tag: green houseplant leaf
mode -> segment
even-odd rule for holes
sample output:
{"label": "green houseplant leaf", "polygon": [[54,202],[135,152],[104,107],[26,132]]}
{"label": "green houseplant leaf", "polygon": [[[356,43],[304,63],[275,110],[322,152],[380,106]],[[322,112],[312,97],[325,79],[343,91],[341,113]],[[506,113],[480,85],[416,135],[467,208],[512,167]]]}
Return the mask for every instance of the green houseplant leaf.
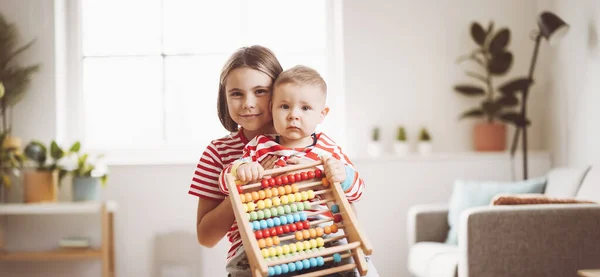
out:
{"label": "green houseplant leaf", "polygon": [[458,85],[454,87],[454,90],[464,95],[469,96],[480,96],[485,94],[485,92],[483,88],[477,86],[469,85]]}
{"label": "green houseplant leaf", "polygon": [[483,28],[479,23],[475,22],[471,24],[471,35],[474,41],[479,45],[483,46],[485,42],[486,36],[486,34]]}
{"label": "green houseplant leaf", "polygon": [[41,169],[44,165],[46,161],[47,157],[47,150],[46,146],[42,143],[38,141],[31,141],[25,148],[24,153],[27,158],[32,160],[37,163],[37,167]]}
{"label": "green houseplant leaf", "polygon": [[491,74],[498,75],[504,75],[510,68],[512,64],[513,60],[513,54],[509,52],[500,52],[493,55],[491,60],[489,64],[488,65],[488,69]]}
{"label": "green houseplant leaf", "polygon": [[81,142],[75,142],[71,147],[69,151],[69,152],[74,153],[76,153],[80,151],[81,144],[79,143]]}
{"label": "green houseplant leaf", "polygon": [[464,112],[460,117],[461,119],[466,118],[471,118],[469,117],[475,118],[479,118],[483,116],[484,114],[483,110],[482,110],[479,108],[474,108],[474,109]]}
{"label": "green houseplant leaf", "polygon": [[533,81],[527,77],[523,78],[517,78],[507,82],[500,87],[499,90],[504,94],[513,94],[517,92],[521,92],[528,88],[528,87],[532,85]]}
{"label": "green houseplant leaf", "polygon": [[497,103],[502,106],[507,107],[512,107],[516,106],[519,102],[519,101],[515,96],[511,95],[504,95],[497,99],[496,103]]}
{"label": "green houseplant leaf", "polygon": [[503,28],[493,37],[488,46],[488,48],[489,52],[493,54],[501,52],[508,46],[510,39],[510,32],[507,28]]}
{"label": "green houseplant leaf", "polygon": [[50,152],[51,156],[55,161],[58,160],[64,156],[64,151],[60,148],[56,142],[57,141],[52,141],[51,144],[51,148]]}

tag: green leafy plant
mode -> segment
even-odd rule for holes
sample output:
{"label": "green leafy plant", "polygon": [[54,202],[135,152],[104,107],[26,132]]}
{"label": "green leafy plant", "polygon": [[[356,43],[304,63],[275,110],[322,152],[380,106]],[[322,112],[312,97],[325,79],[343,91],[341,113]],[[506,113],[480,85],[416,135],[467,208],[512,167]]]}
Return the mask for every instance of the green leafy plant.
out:
{"label": "green leafy plant", "polygon": [[471,24],[470,31],[471,35],[477,46],[471,53],[464,56],[459,57],[458,62],[473,61],[482,72],[466,71],[466,75],[478,81],[480,84],[461,84],[454,87],[455,91],[463,95],[470,97],[483,97],[481,104],[477,107],[471,109],[461,114],[460,118],[485,118],[489,123],[493,123],[498,120],[515,124],[520,124],[519,114],[514,111],[519,102],[517,92],[522,91],[532,83],[528,78],[520,78],[512,80],[495,89],[493,81],[495,77],[499,77],[505,75],[510,69],[513,63],[513,55],[508,48],[510,40],[510,31],[506,28],[502,28],[496,32],[494,29],[494,23],[490,22],[486,31],[479,23],[475,22]]}
{"label": "green leafy plant", "polygon": [[96,163],[90,161],[89,154],[85,153],[85,154],[78,155],[77,164],[76,169],[72,171],[74,177],[92,177],[99,178],[103,186],[105,186],[107,182],[108,178],[108,173],[107,169],[103,164],[98,162],[105,156],[103,155],[98,155],[96,158]]}
{"label": "green leafy plant", "polygon": [[39,70],[39,65],[22,66],[17,64],[16,59],[18,56],[27,50],[34,44],[34,40],[20,46],[16,46],[19,39],[16,25],[6,21],[3,15],[0,14],[0,80],[3,84],[4,96],[0,101],[0,115],[2,118],[1,131],[5,132],[10,130],[12,124],[9,124],[7,115],[9,107],[13,107],[17,103],[23,98],[25,92],[28,88],[31,80],[31,76]]}
{"label": "green leafy plant", "polygon": [[25,157],[35,163],[36,169],[42,171],[46,170],[48,171],[59,170],[59,181],[70,171],[58,163],[62,158],[79,151],[80,147],[80,143],[76,142],[70,147],[68,151],[63,150],[53,139],[50,144],[50,148],[46,147],[42,142],[35,140],[29,143],[25,148]]}
{"label": "green leafy plant", "polygon": [[19,176],[19,170],[23,167],[23,163],[25,158],[19,149],[7,144],[8,131],[0,133],[0,186],[5,185],[3,186],[10,187],[12,183],[11,176]]}
{"label": "green leafy plant", "polygon": [[397,138],[396,136],[397,141],[405,142],[407,140],[405,128],[402,126],[401,125],[398,129]]}
{"label": "green leafy plant", "polygon": [[422,128],[420,131],[419,137],[419,141],[423,142],[427,142],[431,141],[431,137],[429,133],[426,128]]}
{"label": "green leafy plant", "polygon": [[372,135],[372,141],[379,141],[380,135],[380,131],[379,127],[375,127],[373,130]]}

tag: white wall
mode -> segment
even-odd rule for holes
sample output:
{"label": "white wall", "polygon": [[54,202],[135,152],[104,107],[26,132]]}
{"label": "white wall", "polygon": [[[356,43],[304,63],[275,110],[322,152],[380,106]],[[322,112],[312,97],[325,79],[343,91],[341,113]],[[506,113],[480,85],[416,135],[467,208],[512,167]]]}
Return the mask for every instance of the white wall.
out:
{"label": "white wall", "polygon": [[35,38],[37,42],[26,52],[19,56],[19,61],[24,65],[41,63],[41,70],[33,78],[30,89],[20,103],[15,106],[14,115],[13,133],[21,137],[24,142],[34,138],[46,141],[56,137],[56,88],[55,35],[54,1],[26,0],[22,1],[10,0],[0,0],[0,10],[7,20],[16,24],[21,37],[21,45]]}
{"label": "white wall", "polygon": [[[459,82],[471,81],[456,62],[457,58],[475,48],[470,35],[470,23],[475,20],[486,26],[491,19],[497,27],[509,27],[511,32],[510,48],[513,52],[515,64],[507,77],[526,76],[529,67],[533,45],[529,35],[535,26],[536,1],[483,1],[477,0],[443,1],[374,0],[370,1],[344,1],[344,35],[346,72],[347,140],[358,154],[362,154],[360,147],[370,138],[372,126],[379,125],[382,129],[381,138],[390,150],[398,124],[406,125],[409,139],[415,143],[420,126],[427,126],[433,138],[434,148],[440,151],[464,151],[472,149],[471,132],[474,120],[457,121],[458,115],[481,102],[468,100],[451,89]],[[544,111],[546,105],[542,86],[534,86],[532,90],[528,108],[533,124],[530,130],[529,145],[531,149],[543,149]],[[502,84],[508,78],[500,78],[495,84]],[[545,76],[536,74],[541,79]]]}
{"label": "white wall", "polygon": [[546,136],[552,139],[549,149],[556,154],[555,162],[560,165],[576,165],[591,164],[600,165],[600,126],[597,121],[600,116],[600,110],[596,107],[600,101],[600,47],[600,2],[592,0],[571,2],[572,1],[540,1],[540,9],[546,9],[556,13],[571,26],[568,33],[554,49],[545,44],[547,51],[551,53],[552,59],[549,69],[550,77],[550,103],[549,126],[554,127],[548,130]]}
{"label": "white wall", "polygon": [[[516,59],[512,75],[526,74],[532,43],[527,37],[535,22],[533,18],[538,5],[532,1],[407,1],[378,0],[374,1],[345,1],[343,9],[347,98],[348,149],[356,152],[357,165],[364,174],[370,189],[358,208],[377,249],[386,249],[376,254],[376,264],[382,276],[404,276],[406,252],[403,226],[407,207],[412,204],[438,202],[448,198],[451,181],[459,176],[478,178],[510,178],[493,164],[479,163],[490,171],[452,171],[448,165],[438,177],[431,176],[430,170],[446,163],[411,160],[383,164],[359,159],[360,149],[369,136],[371,125],[378,124],[384,128],[382,135],[384,142],[390,143],[396,123],[407,125],[411,140],[415,138],[417,128],[426,123],[433,135],[435,149],[443,151],[461,151],[470,149],[470,133],[472,122],[456,122],[457,115],[473,104],[452,92],[452,85],[466,80],[463,72],[455,63],[456,57],[468,51],[472,45],[468,30],[471,20],[487,21],[494,20],[497,26],[510,26],[513,35],[511,45]],[[194,233],[196,198],[186,195],[194,165],[185,165],[129,166],[113,167],[109,187],[104,191],[103,198],[117,201],[121,206],[116,216],[117,276],[155,276],[154,243],[160,234],[175,231]],[[56,71],[60,71],[60,56],[55,56],[56,48],[53,26],[62,24],[54,14],[61,1],[21,0],[0,0],[0,12],[19,24],[25,41],[36,36],[38,41],[25,61],[43,61],[44,66],[27,97],[15,113],[17,125],[14,132],[26,140],[33,138],[47,140],[57,135],[56,129],[61,127],[55,95],[60,94],[61,81],[55,78]],[[7,218],[10,224],[13,247],[35,248],[37,244],[26,242],[33,230],[45,230],[45,236],[37,241],[41,247],[52,248],[59,237],[79,230],[93,233],[96,224],[93,218],[82,221],[78,218]],[[25,263],[0,264],[1,276],[99,276],[97,262]],[[196,248],[185,252],[201,257],[201,276],[222,276],[227,243],[225,239],[215,250]],[[535,87],[529,107],[532,111],[531,146],[537,150],[544,147],[544,102],[540,87]],[[388,232],[377,227],[381,220],[394,217],[394,229],[399,231],[390,246],[382,239]],[[545,171],[548,163],[544,160],[532,171],[532,175]],[[401,178],[393,179],[384,175],[391,172],[403,172]],[[392,200],[399,200],[401,204],[391,207],[382,207],[379,203],[393,204]],[[459,163],[454,165],[463,169],[477,164]],[[392,194],[386,194],[391,187]]]}

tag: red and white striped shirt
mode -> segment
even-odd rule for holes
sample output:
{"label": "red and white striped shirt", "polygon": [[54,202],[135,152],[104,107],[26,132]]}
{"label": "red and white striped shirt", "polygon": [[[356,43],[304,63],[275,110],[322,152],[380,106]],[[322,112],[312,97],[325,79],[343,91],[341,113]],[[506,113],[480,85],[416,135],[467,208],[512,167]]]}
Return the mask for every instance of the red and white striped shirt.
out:
{"label": "red and white striped shirt", "polygon": [[[354,177],[350,186],[345,192],[345,194],[349,202],[354,202],[361,199],[365,185],[351,161],[342,151],[340,147],[331,139],[323,133],[318,133],[314,136],[317,143],[306,148],[289,148],[281,145],[276,142],[276,136],[272,135],[259,135],[252,140],[245,146],[243,156],[239,159],[243,162],[260,162],[268,156],[273,155],[283,157],[283,160],[290,157],[297,157],[313,161],[319,161],[322,156],[332,156],[354,170]],[[219,179],[219,188],[223,194],[228,194],[228,190],[225,178],[226,173],[231,172],[232,164],[230,164],[225,170],[221,172]]]}
{"label": "red and white striped shirt", "polygon": [[[200,159],[197,165],[193,176],[191,185],[188,193],[198,197],[210,200],[222,200],[227,196],[219,190],[219,175],[227,166],[241,157],[244,147],[248,142],[241,129],[237,133],[233,133],[220,139],[214,140],[209,144]],[[242,243],[236,221],[226,235],[231,243],[231,246],[228,252],[227,261],[231,259],[241,247]]]}

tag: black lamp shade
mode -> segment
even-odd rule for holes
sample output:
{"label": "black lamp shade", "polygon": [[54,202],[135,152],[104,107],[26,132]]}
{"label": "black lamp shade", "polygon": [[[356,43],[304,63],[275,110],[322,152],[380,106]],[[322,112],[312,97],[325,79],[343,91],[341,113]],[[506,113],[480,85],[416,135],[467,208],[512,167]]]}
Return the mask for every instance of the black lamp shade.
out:
{"label": "black lamp shade", "polygon": [[538,25],[540,29],[541,35],[546,38],[551,45],[555,45],[567,32],[570,26],[564,22],[561,18],[550,12],[543,12],[539,17],[538,21]]}

